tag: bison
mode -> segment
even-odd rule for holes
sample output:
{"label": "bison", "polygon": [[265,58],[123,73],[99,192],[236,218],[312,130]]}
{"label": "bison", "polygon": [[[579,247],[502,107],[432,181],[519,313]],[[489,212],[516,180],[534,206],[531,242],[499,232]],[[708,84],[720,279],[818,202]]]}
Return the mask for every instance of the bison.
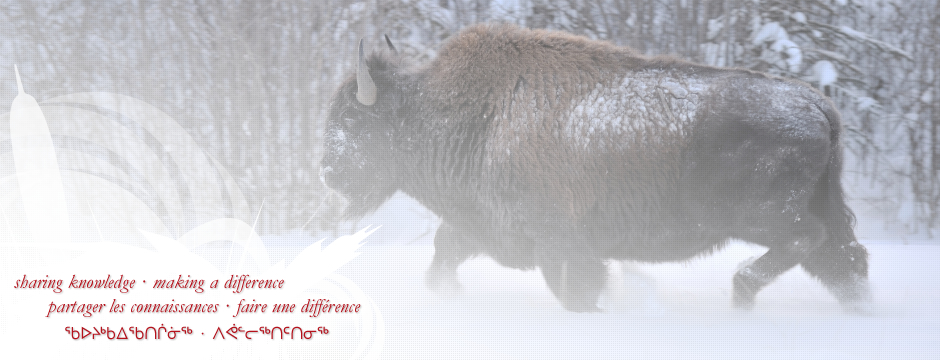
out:
{"label": "bison", "polygon": [[347,216],[358,217],[375,210],[398,190],[412,197],[443,219],[434,239],[435,254],[425,280],[431,289],[451,293],[459,290],[456,268],[467,259],[483,253],[506,267],[540,270],[549,288],[568,311],[598,311],[597,302],[608,275],[605,263],[611,259],[650,262],[678,261],[715,251],[733,238],[768,247],[766,253],[733,275],[733,304],[750,309],[759,290],[797,264],[821,281],[848,310],[869,302],[866,250],[853,235],[854,214],[846,205],[840,180],[842,168],[841,118],[831,101],[807,84],[748,70],[710,67],[667,57],[648,57],[624,47],[558,32],[489,24],[469,27],[446,41],[435,59],[422,66],[408,66],[392,45],[365,58],[360,40],[358,70],[336,92],[329,107],[320,176],[325,185],[348,198]]}

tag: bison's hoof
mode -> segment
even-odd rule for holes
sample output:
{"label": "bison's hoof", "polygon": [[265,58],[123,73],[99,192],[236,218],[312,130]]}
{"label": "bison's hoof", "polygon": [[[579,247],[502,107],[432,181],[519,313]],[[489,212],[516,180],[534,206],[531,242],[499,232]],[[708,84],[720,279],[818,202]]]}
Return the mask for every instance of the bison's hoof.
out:
{"label": "bison's hoof", "polygon": [[755,306],[755,302],[753,297],[749,298],[736,293],[733,297],[733,304],[735,308],[746,311],[751,311]]}
{"label": "bison's hoof", "polygon": [[733,288],[734,292],[733,297],[733,303],[736,308],[744,310],[752,310],[755,305],[755,296],[761,285],[752,278],[747,276],[742,276],[740,273],[733,277]]}
{"label": "bison's hoof", "polygon": [[426,273],[425,284],[429,290],[430,289],[445,299],[454,299],[462,293],[462,287],[456,277],[456,273],[450,273],[450,274],[432,270],[430,270]]}
{"label": "bison's hoof", "polygon": [[870,291],[866,282],[859,282],[851,292],[851,296],[845,296],[846,294],[841,294],[840,301],[844,312],[855,315],[872,316],[876,314],[876,307]]}
{"label": "bison's hoof", "polygon": [[562,304],[568,311],[584,313],[597,312],[603,312],[603,310],[597,307],[596,303],[582,302],[566,302]]}
{"label": "bison's hoof", "polygon": [[609,274],[606,285],[598,300],[598,305],[604,312],[615,313],[628,313],[632,312],[656,315],[665,314],[665,308],[661,305],[657,296],[657,287],[656,280],[632,265],[625,264],[618,261],[613,261],[608,264]]}
{"label": "bison's hoof", "polygon": [[851,301],[849,302],[844,302],[841,304],[844,312],[850,314],[864,316],[874,316],[876,312],[875,309],[874,303],[870,301]]}
{"label": "bison's hoof", "polygon": [[872,293],[867,280],[856,275],[851,280],[844,282],[847,284],[840,286],[830,286],[830,291],[839,299],[844,311],[847,313],[859,315],[874,315],[875,309]]}
{"label": "bison's hoof", "polygon": [[569,311],[585,313],[590,312],[602,312],[604,311],[597,306],[599,299],[599,294],[592,296],[586,294],[576,293],[563,293],[563,296],[559,297],[559,299],[564,307]]}

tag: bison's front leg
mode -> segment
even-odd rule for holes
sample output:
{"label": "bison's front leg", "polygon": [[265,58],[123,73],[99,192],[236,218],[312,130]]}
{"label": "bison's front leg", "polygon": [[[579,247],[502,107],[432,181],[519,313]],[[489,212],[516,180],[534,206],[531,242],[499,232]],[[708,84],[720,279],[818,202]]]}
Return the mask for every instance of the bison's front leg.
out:
{"label": "bison's front leg", "polygon": [[599,296],[605,286],[608,274],[607,269],[603,261],[594,255],[582,236],[570,232],[560,231],[543,231],[536,239],[536,263],[539,267],[547,284],[553,293],[567,310],[577,312],[597,312],[602,311],[596,306]]}
{"label": "bison's front leg", "polygon": [[573,259],[563,260],[558,261],[548,261],[544,264],[539,265],[546,282],[551,290],[567,310],[577,312],[597,312],[601,311],[596,305],[600,294],[606,282],[607,272],[603,262],[595,260],[583,259]]}
{"label": "bison's front leg", "polygon": [[461,293],[461,286],[457,277],[456,268],[466,260],[479,252],[475,243],[464,234],[444,220],[437,230],[435,238],[435,255],[432,263],[426,274],[425,284],[428,288],[446,297],[453,297]]}

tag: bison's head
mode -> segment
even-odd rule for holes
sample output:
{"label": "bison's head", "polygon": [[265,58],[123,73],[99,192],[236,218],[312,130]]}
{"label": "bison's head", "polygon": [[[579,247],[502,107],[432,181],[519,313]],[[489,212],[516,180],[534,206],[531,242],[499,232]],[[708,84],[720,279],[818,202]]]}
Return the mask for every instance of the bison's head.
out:
{"label": "bison's head", "polygon": [[[320,179],[327,186],[343,195],[350,203],[345,214],[350,217],[359,217],[375,210],[395,193],[398,187],[397,180],[398,176],[396,134],[396,127],[404,105],[400,83],[396,78],[397,65],[385,55],[374,55],[367,59],[363,58],[363,48],[360,40],[357,74],[346,81],[334,96],[330,106],[324,141],[325,149],[320,170]],[[394,48],[389,41],[390,48],[394,54]]]}

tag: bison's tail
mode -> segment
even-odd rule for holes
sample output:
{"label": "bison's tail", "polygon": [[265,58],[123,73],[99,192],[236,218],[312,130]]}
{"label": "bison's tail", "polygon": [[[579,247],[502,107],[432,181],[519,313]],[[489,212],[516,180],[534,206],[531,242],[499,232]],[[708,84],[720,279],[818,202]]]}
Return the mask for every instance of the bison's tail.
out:
{"label": "bison's tail", "polygon": [[828,230],[829,243],[839,245],[853,244],[856,240],[853,228],[857,219],[852,210],[847,206],[841,180],[843,157],[841,138],[842,129],[841,116],[830,101],[822,100],[817,106],[827,118],[830,124],[831,149],[827,169],[817,185],[811,208],[814,213],[823,219]]}
{"label": "bison's tail", "polygon": [[813,213],[824,220],[828,234],[828,240],[801,262],[804,269],[817,278],[840,300],[846,310],[853,312],[870,313],[871,293],[868,284],[868,253],[865,247],[857,242],[853,229],[856,217],[846,204],[841,181],[842,166],[843,162],[841,142],[841,119],[831,102],[823,100],[816,104],[830,122],[831,140],[831,149],[827,169],[817,185],[810,208]]}

